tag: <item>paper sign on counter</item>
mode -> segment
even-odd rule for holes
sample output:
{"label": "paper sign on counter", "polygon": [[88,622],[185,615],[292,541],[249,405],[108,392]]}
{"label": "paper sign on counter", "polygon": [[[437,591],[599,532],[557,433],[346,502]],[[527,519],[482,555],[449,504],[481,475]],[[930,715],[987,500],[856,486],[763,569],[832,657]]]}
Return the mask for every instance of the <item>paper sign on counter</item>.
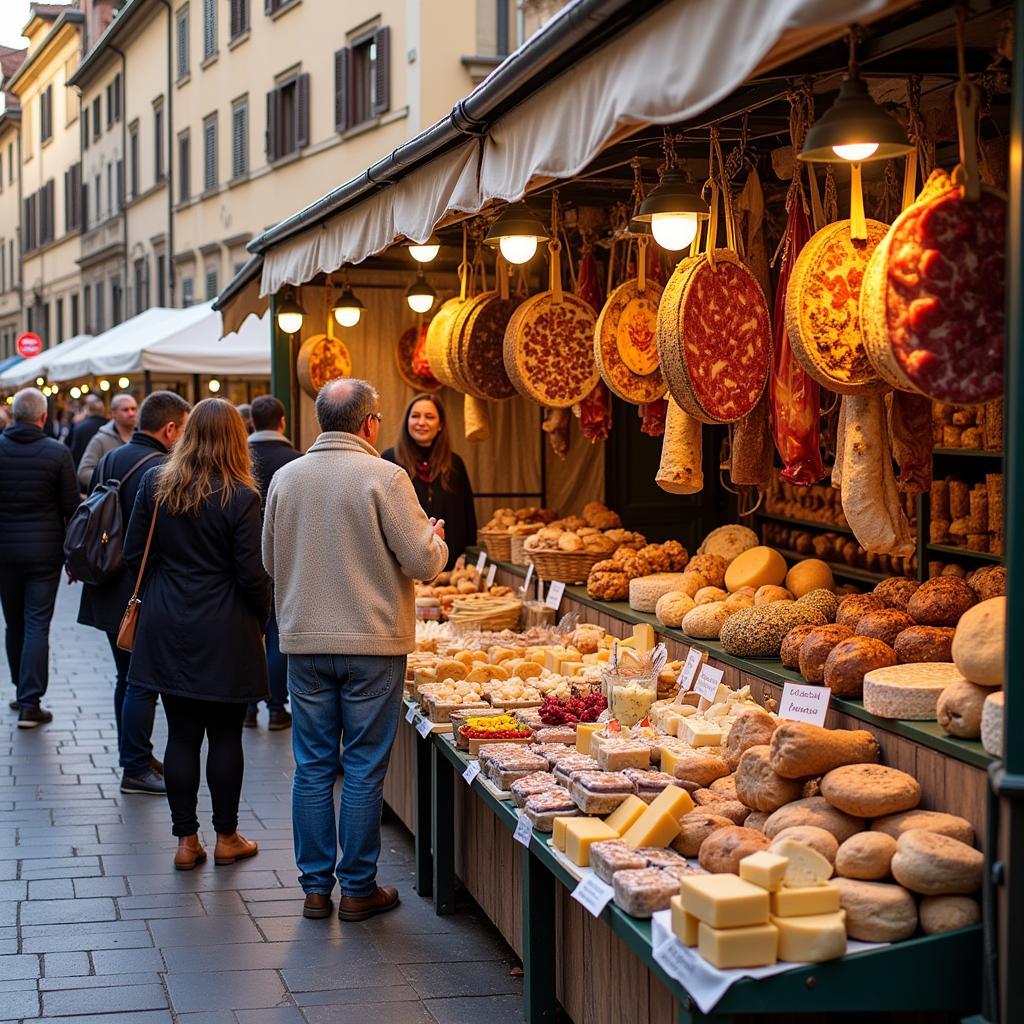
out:
{"label": "paper sign on counter", "polygon": [[421,718],[416,727],[416,730],[420,737],[425,738],[429,735],[432,729],[432,722],[427,718]]}
{"label": "paper sign on counter", "polygon": [[534,566],[532,562],[528,566],[524,582],[521,589],[524,594],[527,592],[531,582],[534,570]]}
{"label": "paper sign on counter", "polygon": [[416,715],[416,705],[410,705],[405,716],[405,721],[408,723],[413,723],[415,719]]}
{"label": "paper sign on counter", "polygon": [[804,683],[785,682],[778,712],[779,718],[810,723],[824,727],[830,699],[831,688]]}
{"label": "paper sign on counter", "polygon": [[532,825],[530,820],[525,814],[521,813],[516,827],[514,833],[514,839],[525,847],[529,847],[532,831]]}
{"label": "paper sign on counter", "polygon": [[480,773],[481,771],[481,766],[478,760],[473,760],[467,767],[463,773],[462,776],[465,782],[471,786],[473,782]]}
{"label": "paper sign on counter", "polygon": [[602,881],[595,874],[590,874],[581,880],[571,894],[573,899],[577,901],[595,917],[599,917],[602,912],[612,898],[614,893],[613,888]]}
{"label": "paper sign on counter", "polygon": [[497,570],[497,563],[492,563],[489,568],[486,580],[486,586],[488,589],[493,585]]}
{"label": "paper sign on counter", "polygon": [[560,581],[553,581],[550,586],[546,600],[546,606],[556,611],[558,610],[564,593],[565,583]]}
{"label": "paper sign on counter", "polygon": [[487,555],[486,551],[482,551],[477,559],[476,568],[478,574],[482,575],[485,566],[487,561]]}
{"label": "paper sign on counter", "polygon": [[681,688],[675,699],[675,703],[681,703],[684,695],[691,687],[703,659],[703,652],[692,646],[676,680]]}
{"label": "paper sign on counter", "polygon": [[693,689],[701,696],[710,701],[714,701],[718,691],[718,687],[724,675],[723,670],[717,669],[712,666],[705,664],[701,668]]}

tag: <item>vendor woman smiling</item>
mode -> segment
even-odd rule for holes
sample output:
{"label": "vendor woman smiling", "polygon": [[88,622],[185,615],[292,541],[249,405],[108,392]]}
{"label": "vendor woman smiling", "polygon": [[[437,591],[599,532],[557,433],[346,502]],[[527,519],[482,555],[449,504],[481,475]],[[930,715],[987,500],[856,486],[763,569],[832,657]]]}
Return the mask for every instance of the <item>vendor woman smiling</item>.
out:
{"label": "vendor woman smiling", "polygon": [[451,569],[457,557],[476,541],[477,525],[472,488],[464,462],[451,448],[443,405],[438,398],[426,393],[414,397],[404,414],[400,433],[396,445],[382,452],[382,457],[403,467],[409,475],[421,505],[428,516],[444,520],[449,557],[446,569]]}

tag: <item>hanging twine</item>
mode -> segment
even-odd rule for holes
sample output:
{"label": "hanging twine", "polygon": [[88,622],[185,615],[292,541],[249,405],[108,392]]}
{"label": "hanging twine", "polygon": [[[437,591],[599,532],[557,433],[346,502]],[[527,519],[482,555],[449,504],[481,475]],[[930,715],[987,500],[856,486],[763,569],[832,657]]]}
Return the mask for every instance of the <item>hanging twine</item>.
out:
{"label": "hanging twine", "polygon": [[839,204],[837,188],[831,164],[828,164],[826,171],[823,205],[825,222],[830,223],[839,219]]}

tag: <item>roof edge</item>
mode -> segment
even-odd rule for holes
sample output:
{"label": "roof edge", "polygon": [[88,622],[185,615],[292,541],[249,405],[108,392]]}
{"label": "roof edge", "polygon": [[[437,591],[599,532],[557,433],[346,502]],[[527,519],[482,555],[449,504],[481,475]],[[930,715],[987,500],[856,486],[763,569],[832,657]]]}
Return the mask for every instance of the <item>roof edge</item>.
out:
{"label": "roof edge", "polygon": [[146,7],[146,0],[130,0],[120,9],[90,50],[84,56],[75,72],[68,80],[67,85],[78,86],[84,84],[91,76],[102,57],[106,55],[108,47],[115,41],[122,31],[126,31],[132,17]]}
{"label": "roof edge", "polygon": [[80,25],[85,23],[85,16],[83,12],[73,8],[61,14],[35,51],[27,56],[18,69],[4,84],[5,90],[11,91],[15,85],[28,71],[35,64],[37,60],[54,41],[66,25]]}

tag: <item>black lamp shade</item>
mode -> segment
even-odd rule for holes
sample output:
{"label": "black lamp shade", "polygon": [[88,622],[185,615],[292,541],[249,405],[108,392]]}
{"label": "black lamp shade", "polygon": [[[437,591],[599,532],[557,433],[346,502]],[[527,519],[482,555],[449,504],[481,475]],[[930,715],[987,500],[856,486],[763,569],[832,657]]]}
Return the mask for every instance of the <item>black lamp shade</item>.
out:
{"label": "black lamp shade", "polygon": [[629,230],[638,233],[633,223],[650,225],[655,214],[664,214],[693,213],[705,218],[710,214],[707,205],[701,196],[691,184],[687,182],[681,173],[675,170],[669,170],[664,175],[660,183],[643,201],[637,214],[632,219]]}
{"label": "black lamp shade", "polygon": [[484,243],[490,246],[498,246],[502,237],[510,236],[522,236],[546,239],[550,237],[548,231],[539,219],[523,201],[508,205],[493,223],[484,239]]}
{"label": "black lamp shade", "polygon": [[364,305],[353,292],[350,287],[345,287],[339,294],[332,304],[331,308],[332,314],[335,309],[342,308],[350,308],[365,309]]}

